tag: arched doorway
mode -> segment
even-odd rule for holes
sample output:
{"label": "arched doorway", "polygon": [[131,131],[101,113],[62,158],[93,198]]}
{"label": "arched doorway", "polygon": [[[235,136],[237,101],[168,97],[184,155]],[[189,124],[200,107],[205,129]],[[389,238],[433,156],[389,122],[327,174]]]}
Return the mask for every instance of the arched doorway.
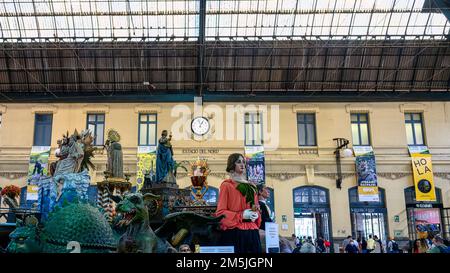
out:
{"label": "arched doorway", "polygon": [[[330,207],[329,196],[329,190],[325,188],[317,186],[301,186],[303,187],[298,187],[293,190],[294,210],[294,228],[296,236],[302,237],[304,236],[308,237],[309,235],[314,240],[320,236],[329,241],[333,246],[332,236]],[[330,251],[333,251],[332,246]]]}
{"label": "arched doorway", "polygon": [[435,187],[436,195],[436,201],[426,202],[416,200],[415,187],[411,186],[404,190],[406,207],[407,211],[408,227],[409,238],[412,244],[415,239],[426,237],[429,235],[441,234],[442,235],[445,233],[443,229],[444,228],[442,214],[443,206],[441,189]]}
{"label": "arched doorway", "polygon": [[355,238],[364,238],[367,240],[369,235],[376,236],[384,242],[387,242],[387,233],[388,229],[386,204],[385,199],[385,189],[379,188],[379,202],[363,202],[359,201],[358,192],[358,186],[349,189],[349,197],[350,209],[352,232],[352,236]]}

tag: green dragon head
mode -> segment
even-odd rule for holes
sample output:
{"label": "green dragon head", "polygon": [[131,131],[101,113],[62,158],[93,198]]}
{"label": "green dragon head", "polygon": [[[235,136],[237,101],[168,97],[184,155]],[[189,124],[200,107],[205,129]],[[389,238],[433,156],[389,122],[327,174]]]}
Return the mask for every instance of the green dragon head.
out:
{"label": "green dragon head", "polygon": [[40,231],[40,227],[38,226],[38,222],[36,218],[32,216],[28,216],[24,221],[18,219],[16,225],[16,229],[9,235],[10,239],[10,242],[7,247],[6,251],[9,253],[37,253],[41,252],[42,248],[41,241],[39,237]]}
{"label": "green dragon head", "polygon": [[126,195],[123,199],[118,196],[113,196],[113,200],[117,203],[116,210],[117,213],[121,214],[122,218],[117,224],[119,226],[128,226],[132,224],[140,223],[144,222],[148,222],[149,218],[149,207],[158,207],[159,201],[160,197],[149,193],[143,195],[140,193],[132,193]]}

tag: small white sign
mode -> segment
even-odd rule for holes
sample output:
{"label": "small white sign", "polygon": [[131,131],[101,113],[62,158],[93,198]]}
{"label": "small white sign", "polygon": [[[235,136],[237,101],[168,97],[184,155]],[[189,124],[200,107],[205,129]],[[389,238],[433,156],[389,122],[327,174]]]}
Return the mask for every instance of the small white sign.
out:
{"label": "small white sign", "polygon": [[421,146],[408,146],[408,148],[410,155],[417,154],[429,154],[429,151],[427,146],[423,146],[423,145]]}
{"label": "small white sign", "polygon": [[35,201],[39,199],[38,193],[39,189],[38,186],[32,185],[28,185],[30,186],[27,186],[26,200],[31,200]]}
{"label": "small white sign", "polygon": [[288,230],[288,224],[282,224],[282,230]]}
{"label": "small white sign", "polygon": [[266,249],[266,253],[278,253],[280,252],[279,241],[279,237],[278,224],[269,222],[265,222],[265,229]]}
{"label": "small white sign", "polygon": [[234,253],[234,246],[200,246],[200,250],[199,253]]}
{"label": "small white sign", "polygon": [[138,154],[142,154],[154,152],[156,151],[156,146],[138,146]]}
{"label": "small white sign", "polygon": [[355,156],[360,156],[368,154],[373,153],[373,149],[372,146],[353,146],[353,148]]}

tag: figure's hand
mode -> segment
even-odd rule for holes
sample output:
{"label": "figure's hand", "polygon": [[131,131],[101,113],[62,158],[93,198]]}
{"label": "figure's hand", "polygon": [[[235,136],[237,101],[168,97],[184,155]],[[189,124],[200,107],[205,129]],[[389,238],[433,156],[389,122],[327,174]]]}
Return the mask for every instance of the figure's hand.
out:
{"label": "figure's hand", "polygon": [[251,218],[250,218],[252,222],[255,222],[259,217],[259,216],[258,212],[253,211],[251,214]]}
{"label": "figure's hand", "polygon": [[244,210],[243,215],[243,219],[251,220],[252,218],[253,211],[249,209],[245,209],[247,210]]}
{"label": "figure's hand", "polygon": [[253,211],[250,209],[246,209],[245,211],[244,209],[243,215],[243,219],[250,220],[253,222],[257,220],[259,218],[259,214],[257,212]]}

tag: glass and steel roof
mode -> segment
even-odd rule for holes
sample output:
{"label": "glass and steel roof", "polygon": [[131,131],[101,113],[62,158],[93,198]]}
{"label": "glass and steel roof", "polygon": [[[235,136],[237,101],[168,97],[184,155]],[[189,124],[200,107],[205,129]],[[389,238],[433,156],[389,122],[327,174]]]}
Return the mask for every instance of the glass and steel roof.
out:
{"label": "glass and steel roof", "polygon": [[[450,32],[450,24],[443,11],[449,12],[446,7],[437,8],[430,0],[206,0],[205,40],[337,40],[360,39],[364,40],[401,39],[447,39]],[[0,39],[9,41],[38,42],[55,39],[68,42],[89,41],[157,41],[168,41],[172,40],[193,41],[197,40],[200,32],[200,1],[138,0],[121,1],[116,0],[4,0],[0,2]]]}

